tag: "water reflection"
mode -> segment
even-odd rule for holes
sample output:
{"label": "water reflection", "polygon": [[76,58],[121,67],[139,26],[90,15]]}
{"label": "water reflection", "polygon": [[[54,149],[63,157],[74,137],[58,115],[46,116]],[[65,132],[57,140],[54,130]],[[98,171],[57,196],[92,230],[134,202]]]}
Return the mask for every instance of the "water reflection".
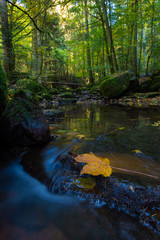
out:
{"label": "water reflection", "polygon": [[[160,110],[150,109],[133,109],[115,106],[90,106],[80,105],[78,106],[69,106],[65,108],[65,119],[54,129],[53,127],[52,133],[60,136],[58,143],[59,145],[64,144],[68,144],[79,135],[84,135],[85,137],[72,147],[72,150],[79,154],[92,152],[99,156],[110,158],[111,165],[136,171],[140,171],[160,177],[160,147],[159,143],[160,137],[160,128],[152,126],[152,124],[160,119]],[[141,154],[134,152],[134,150],[139,150]],[[62,129],[68,132],[61,132]]]}

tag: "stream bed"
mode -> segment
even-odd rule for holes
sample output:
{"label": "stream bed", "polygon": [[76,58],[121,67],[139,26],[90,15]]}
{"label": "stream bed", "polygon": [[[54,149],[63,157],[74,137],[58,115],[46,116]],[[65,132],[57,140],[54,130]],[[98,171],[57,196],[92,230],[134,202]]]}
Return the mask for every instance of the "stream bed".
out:
{"label": "stream bed", "polygon": [[[126,239],[130,240],[139,239],[160,239],[160,165],[160,123],[160,109],[137,109],[118,106],[97,106],[81,104],[77,105],[61,106],[60,110],[64,111],[64,115],[61,119],[50,122],[51,133],[57,136],[56,141],[51,142],[46,146],[31,149],[18,158],[14,158],[11,154],[4,150],[1,150],[0,155],[2,164],[0,178],[0,240],[9,239],[32,239],[36,240],[47,239],[87,239]],[[102,179],[98,179],[99,188],[87,189],[78,183],[79,176],[77,172],[64,164],[64,161],[75,155],[92,153],[100,157],[109,159],[109,162],[112,167],[111,182],[104,188],[105,183]],[[115,190],[109,195],[107,191],[107,186]],[[133,208],[136,203],[135,208],[139,208],[136,214]],[[63,165],[59,160],[63,159]],[[138,196],[144,201],[138,200]],[[119,201],[120,195],[122,199]]]}

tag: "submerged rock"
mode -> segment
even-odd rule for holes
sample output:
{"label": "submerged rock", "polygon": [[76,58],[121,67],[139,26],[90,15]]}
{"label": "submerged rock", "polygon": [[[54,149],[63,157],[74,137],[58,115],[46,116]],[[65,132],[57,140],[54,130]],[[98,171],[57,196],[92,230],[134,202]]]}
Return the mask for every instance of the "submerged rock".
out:
{"label": "submerged rock", "polygon": [[39,144],[43,144],[49,141],[50,137],[50,135],[49,126],[36,102],[23,91],[19,91],[19,92],[15,94],[13,98],[8,104],[4,112],[0,121],[0,142],[3,144],[13,146],[20,146],[22,147],[35,145]]}

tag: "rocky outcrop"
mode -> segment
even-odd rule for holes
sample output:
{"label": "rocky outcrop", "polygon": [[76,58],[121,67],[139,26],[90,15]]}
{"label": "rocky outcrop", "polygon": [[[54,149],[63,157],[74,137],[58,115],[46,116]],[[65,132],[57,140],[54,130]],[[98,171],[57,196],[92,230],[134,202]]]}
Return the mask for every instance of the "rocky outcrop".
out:
{"label": "rocky outcrop", "polygon": [[50,137],[50,133],[48,124],[45,119],[40,108],[38,106],[34,99],[30,96],[28,98],[27,94],[23,91],[19,91],[19,92],[15,94],[13,98],[8,104],[4,112],[0,121],[0,142],[3,144],[11,146],[20,146],[22,147],[43,144],[49,141]]}

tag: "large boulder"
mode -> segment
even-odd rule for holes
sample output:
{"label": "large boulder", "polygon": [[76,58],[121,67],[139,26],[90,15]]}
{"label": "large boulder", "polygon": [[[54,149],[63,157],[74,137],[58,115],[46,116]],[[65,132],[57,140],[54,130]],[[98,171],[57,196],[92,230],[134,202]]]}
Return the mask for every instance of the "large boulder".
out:
{"label": "large boulder", "polygon": [[0,64],[0,117],[2,113],[6,104],[7,100],[7,92],[8,94],[7,87],[7,79],[5,74],[1,66]]}
{"label": "large boulder", "polygon": [[160,69],[156,69],[152,72],[151,77],[151,79],[153,79],[158,76],[160,76]]}
{"label": "large boulder", "polygon": [[138,89],[139,83],[138,84],[138,79],[134,78],[132,74],[128,73],[125,73],[123,74],[109,78],[107,77],[100,85],[100,90],[103,96],[105,96],[111,99],[112,98],[118,98],[130,92],[134,92]]}
{"label": "large boulder", "polygon": [[160,91],[160,76],[155,76],[151,81],[151,83],[149,89],[151,91]]}
{"label": "large boulder", "polygon": [[35,101],[31,96],[26,96],[28,95],[24,91],[20,91],[15,94],[13,98],[8,104],[4,112],[0,121],[0,140],[1,144],[6,144],[10,146],[20,146],[22,147],[36,145],[45,143],[49,141],[50,137],[50,135],[49,126],[44,117],[41,110]]}

